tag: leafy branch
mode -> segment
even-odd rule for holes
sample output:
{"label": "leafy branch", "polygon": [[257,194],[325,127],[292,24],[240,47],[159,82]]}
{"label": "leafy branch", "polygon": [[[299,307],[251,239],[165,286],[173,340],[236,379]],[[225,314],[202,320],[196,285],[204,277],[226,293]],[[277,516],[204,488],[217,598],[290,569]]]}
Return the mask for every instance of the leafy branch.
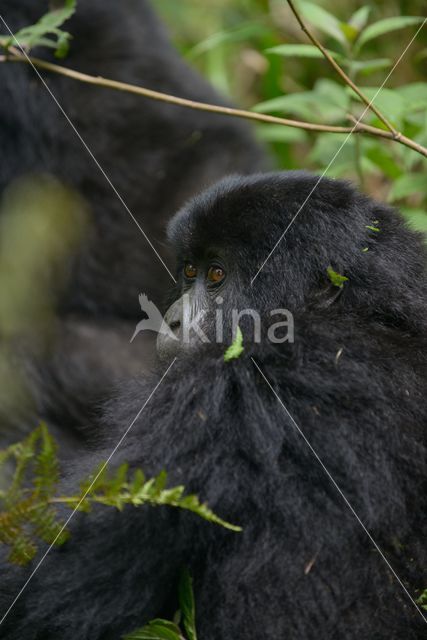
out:
{"label": "leafy branch", "polygon": [[[23,63],[31,65],[35,68],[57,74],[88,84],[129,93],[183,107],[271,124],[281,125],[313,132],[324,132],[340,134],[361,134],[388,139],[410,148],[427,158],[427,148],[414,140],[395,130],[385,117],[377,108],[373,106],[364,93],[360,91],[335,61],[336,56],[330,54],[310,32],[309,36],[321,53],[337,71],[345,81],[357,94],[364,103],[368,104],[383,124],[387,126],[387,130],[358,121],[352,126],[339,126],[308,122],[299,120],[285,118],[257,112],[200,102],[179,97],[135,85],[100,77],[96,77],[37,58],[28,56],[28,52],[34,44],[47,44],[41,39],[45,36],[39,35],[39,39],[30,41],[26,39],[22,45],[17,33],[13,42],[18,43],[18,48],[11,45],[11,38],[0,38],[0,45],[6,49],[6,55],[0,55],[0,62],[7,63]],[[63,10],[74,11],[76,2],[72,0],[68,0]],[[28,28],[33,35],[37,31],[34,26]],[[353,120],[353,116],[346,114],[347,119]],[[48,40],[48,46],[52,46],[52,41]],[[304,24],[304,28],[307,34],[307,29]],[[291,1],[290,6],[294,8]]]}
{"label": "leafy branch", "polygon": [[357,86],[345,72],[335,59],[336,57],[328,51],[309,29],[297,9],[293,0],[286,0],[291,10],[303,31],[332,67],[349,87],[354,91],[370,110],[372,110],[379,119],[393,135],[395,139],[400,135],[395,129],[389,121],[372,102]]}
{"label": "leafy branch", "polygon": [[23,28],[13,35],[4,37],[0,37],[0,44],[7,52],[14,43],[19,43],[19,47],[26,51],[28,51],[38,46],[42,46],[54,49],[54,53],[57,58],[64,58],[68,54],[70,41],[72,37],[70,33],[59,28],[76,12],[76,0],[64,0],[63,6],[59,8],[54,8],[40,18],[38,22],[33,25],[29,26]]}
{"label": "leafy branch", "polygon": [[10,562],[23,565],[31,561],[37,552],[37,541],[41,540],[49,544],[61,545],[69,538],[69,533],[57,514],[56,505],[63,504],[72,509],[88,513],[96,503],[122,510],[125,505],[140,506],[146,504],[153,506],[165,505],[189,511],[210,522],[236,532],[242,529],[227,522],[216,515],[205,503],[201,503],[195,494],[186,494],[184,485],[166,488],[167,474],[163,470],[156,478],[147,479],[139,468],[131,476],[127,464],[123,464],[114,472],[109,472],[104,462],[99,469],[80,485],[80,494],[71,496],[56,496],[59,474],[56,444],[45,424],[41,425],[24,440],[0,452],[0,466],[7,472],[8,465],[12,464],[14,469],[8,488],[0,492],[0,542],[10,547]]}

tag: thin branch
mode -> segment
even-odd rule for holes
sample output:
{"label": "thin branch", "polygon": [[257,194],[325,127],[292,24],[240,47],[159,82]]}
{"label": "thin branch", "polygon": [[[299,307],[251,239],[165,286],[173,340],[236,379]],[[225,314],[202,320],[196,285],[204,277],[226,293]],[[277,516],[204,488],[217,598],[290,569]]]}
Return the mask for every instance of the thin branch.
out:
{"label": "thin branch", "polygon": [[399,135],[397,131],[389,121],[382,113],[357,86],[339,65],[327,50],[310,30],[309,30],[295,6],[293,0],[287,0],[289,6],[300,26],[302,30],[308,37],[311,41],[321,52],[325,58],[343,80],[359,97],[365,104],[379,119],[393,135],[396,139]]}
{"label": "thin branch", "polygon": [[143,96],[147,98],[193,109],[255,120],[262,122],[280,124],[296,128],[317,132],[349,133],[351,128],[347,127],[323,125],[294,120],[222,106],[199,102],[167,94],[135,85],[109,79],[98,76],[93,76],[32,57],[26,57],[18,53],[11,56],[0,56],[0,62],[21,62],[33,64],[37,68],[42,69],[77,80],[84,83]]}
{"label": "thin branch", "polygon": [[[360,134],[366,134],[391,140],[411,148],[427,158],[427,149],[399,132],[394,133],[358,122],[352,127],[324,125],[289,119],[223,106],[199,102],[174,96],[131,84],[89,75],[39,59],[22,55],[11,47],[6,55],[0,55],[0,62],[14,62],[30,64],[37,68],[57,74],[88,84],[142,96],[147,98],[197,110],[246,119],[263,123],[276,124],[297,128],[309,131],[347,134],[351,133]],[[349,119],[354,119],[348,115]]]}

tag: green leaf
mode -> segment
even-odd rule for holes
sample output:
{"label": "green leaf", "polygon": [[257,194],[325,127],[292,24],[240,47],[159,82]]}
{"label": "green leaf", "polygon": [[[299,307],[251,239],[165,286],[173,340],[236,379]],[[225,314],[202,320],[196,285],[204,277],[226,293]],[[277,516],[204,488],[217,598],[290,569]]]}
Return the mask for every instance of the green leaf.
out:
{"label": "green leaf", "polygon": [[371,160],[375,166],[379,168],[381,172],[391,179],[395,180],[402,175],[402,169],[399,163],[394,159],[393,152],[394,150],[384,146],[380,143],[375,143],[369,148],[365,150],[365,156]]}
{"label": "green leaf", "polygon": [[351,17],[348,24],[354,27],[359,32],[366,26],[371,10],[371,6],[363,6],[357,10]]}
{"label": "green leaf", "polygon": [[388,198],[390,202],[392,202],[415,194],[423,196],[427,196],[427,178],[424,173],[418,173],[416,174],[410,174],[402,176],[395,181],[390,191]]}
{"label": "green leaf", "polygon": [[358,34],[359,33],[357,29],[351,25],[346,23],[342,23],[341,22],[340,27],[346,38],[346,39],[349,43],[353,43],[356,38],[357,38]]}
{"label": "green leaf", "polygon": [[[0,468],[7,464],[10,476],[10,464],[15,465],[9,485],[0,491],[0,543],[10,547],[10,561],[20,564],[27,564],[37,552],[37,541],[40,539],[50,544],[61,545],[66,541],[69,535],[56,513],[56,505],[60,504],[88,513],[94,503],[114,507],[120,510],[126,505],[137,507],[144,504],[154,506],[165,505],[190,511],[203,519],[232,531],[241,531],[241,528],[222,519],[213,512],[206,503],[200,503],[198,496],[194,494],[184,495],[185,487],[181,485],[166,489],[167,474],[163,471],[153,478],[146,481],[142,470],[136,470],[133,478],[129,478],[128,464],[124,463],[112,472],[103,462],[87,480],[81,482],[81,493],[73,496],[54,496],[58,477],[58,463],[56,453],[56,444],[43,423],[37,429],[21,442],[15,444],[0,452]],[[190,625],[191,616],[190,603],[187,599],[186,614]],[[171,635],[158,637],[171,639]]]}
{"label": "green leaf", "polygon": [[427,589],[425,589],[417,599],[416,602],[422,608],[427,611]]}
{"label": "green leaf", "polygon": [[264,124],[259,124],[256,128],[257,134],[262,141],[269,143],[273,142],[284,143],[304,143],[307,139],[307,134],[304,130],[293,127],[289,127],[284,125]]}
{"label": "green leaf", "polygon": [[330,36],[342,44],[346,46],[346,38],[342,30],[339,20],[333,15],[318,5],[304,0],[299,5],[301,13],[310,23],[321,31]]}
{"label": "green leaf", "polygon": [[342,288],[345,282],[349,280],[348,277],[342,275],[333,270],[332,266],[328,266],[327,269],[327,274],[329,279],[333,285]]}
{"label": "green leaf", "polygon": [[380,20],[368,26],[361,34],[356,44],[358,51],[368,42],[382,35],[398,30],[402,29],[408,26],[419,24],[424,21],[424,17],[408,16],[396,16]]}
{"label": "green leaf", "polygon": [[384,58],[378,58],[380,59],[375,59],[363,61],[352,61],[349,65],[350,70],[354,74],[360,73],[362,75],[367,76],[378,71],[383,69],[390,68],[393,63],[392,59]]}
{"label": "green leaf", "polygon": [[179,627],[170,621],[162,619],[154,619],[143,627],[127,635],[123,636],[123,640],[183,640]]}
{"label": "green leaf", "polygon": [[[309,58],[324,58],[323,54],[316,46],[307,44],[283,44],[265,50],[266,53],[277,55],[284,57],[289,57],[296,58],[294,57]],[[332,51],[327,52],[335,59],[342,60],[344,56]]]}
{"label": "green leaf", "polygon": [[243,343],[243,336],[241,330],[237,326],[236,335],[232,343],[225,352],[223,357],[225,362],[235,359],[240,357],[244,350]]}
{"label": "green leaf", "polygon": [[406,114],[409,113],[419,111],[426,112],[427,98],[427,83],[423,82],[415,82],[417,83],[412,83],[395,88],[394,91],[404,100],[404,109]]}
{"label": "green leaf", "polygon": [[185,569],[181,575],[178,591],[179,602],[182,618],[183,625],[187,635],[188,640],[197,640],[195,617],[195,604],[192,583],[192,579],[187,569]]}
{"label": "green leaf", "polygon": [[[253,110],[260,113],[268,113],[291,114],[300,119],[304,119],[311,122],[316,119],[321,122],[325,121],[329,123],[342,120],[344,115],[342,108],[344,102],[348,107],[349,98],[341,87],[332,81],[321,80],[317,83],[314,90],[289,94],[278,97],[258,104],[253,107]],[[325,82],[329,82],[339,88],[334,93],[333,98],[322,90]],[[340,92],[340,96],[338,99],[338,92]]]}
{"label": "green leaf", "polygon": [[219,31],[212,34],[202,41],[196,44],[186,55],[187,58],[192,59],[213,50],[226,44],[231,44],[248,41],[256,37],[271,33],[266,27],[258,23],[251,22],[241,25],[234,29]]}
{"label": "green leaf", "polygon": [[[59,58],[65,57],[69,49],[70,34],[59,29],[76,11],[76,0],[65,0],[64,7],[50,11],[43,16],[33,25],[22,28],[11,37],[1,38],[2,47],[7,48],[17,43],[22,47],[28,51],[38,46],[43,46],[55,49],[55,56]],[[45,37],[52,36],[52,39]]]}
{"label": "green leaf", "polygon": [[328,103],[334,107],[338,106],[344,115],[350,107],[350,98],[344,86],[328,78],[322,78],[316,82],[313,90],[315,101],[321,99],[322,109],[326,107]]}
{"label": "green leaf", "polygon": [[[370,101],[373,101],[373,104],[386,114],[389,119],[399,123],[404,117],[406,109],[404,99],[396,90],[383,87],[359,87]],[[360,100],[359,96],[354,96],[355,100]]]}

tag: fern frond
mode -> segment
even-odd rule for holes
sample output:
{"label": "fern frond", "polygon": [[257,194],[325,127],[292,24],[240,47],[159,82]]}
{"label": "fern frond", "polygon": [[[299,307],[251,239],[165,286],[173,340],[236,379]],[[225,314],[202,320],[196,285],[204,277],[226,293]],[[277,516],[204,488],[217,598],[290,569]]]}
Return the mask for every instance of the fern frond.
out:
{"label": "fern frond", "polygon": [[57,515],[55,504],[62,504],[74,510],[89,512],[96,503],[122,510],[127,504],[136,507],[143,505],[158,506],[169,506],[189,511],[210,522],[234,531],[241,531],[241,528],[222,519],[211,510],[206,503],[200,503],[198,496],[194,494],[186,494],[184,485],[167,488],[167,474],[164,470],[148,481],[140,468],[131,475],[126,462],[112,472],[103,464],[80,485],[80,493],[73,496],[56,496],[59,473],[56,444],[45,424],[42,424],[21,442],[13,445],[0,453],[0,465],[13,462],[15,466],[10,486],[0,493],[0,542],[10,547],[10,560],[23,565],[33,558],[37,550],[37,541],[58,545],[64,544],[69,535]]}

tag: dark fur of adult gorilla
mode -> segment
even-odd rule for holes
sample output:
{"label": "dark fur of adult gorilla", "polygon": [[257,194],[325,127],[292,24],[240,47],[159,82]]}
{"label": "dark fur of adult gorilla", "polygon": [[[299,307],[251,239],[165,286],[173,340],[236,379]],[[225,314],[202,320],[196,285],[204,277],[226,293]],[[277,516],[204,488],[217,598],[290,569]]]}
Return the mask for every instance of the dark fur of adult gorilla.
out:
{"label": "dark fur of adult gorilla", "polygon": [[[212,337],[216,297],[221,296],[226,319],[231,308],[257,310],[267,328],[271,309],[288,308],[295,316],[295,343],[253,343],[250,325],[241,320],[245,350],[239,358],[224,362],[224,345],[195,343],[177,351],[176,360],[116,453],[115,463],[125,460],[153,475],[165,467],[172,481],[198,493],[220,516],[243,527],[242,533],[231,532],[171,508],[128,508],[122,513],[100,507],[92,515],[77,514],[71,524],[72,538],[61,549],[50,552],[10,612],[1,633],[6,640],[115,639],[155,617],[174,613],[177,576],[184,565],[194,577],[198,632],[201,640],[276,638],[292,640],[422,640],[427,623],[410,599],[426,586],[426,373],[426,254],[421,237],[408,229],[397,212],[360,194],[345,182],[323,179],[251,286],[251,280],[316,183],[316,178],[303,172],[228,178],[190,202],[172,221],[168,231],[177,255],[177,299],[186,291],[197,306],[208,310],[203,330]],[[112,440],[96,453],[103,460],[142,408],[166,369],[166,362],[157,375],[127,383],[104,414]],[[1,605],[6,610],[28,575],[28,570],[2,566]],[[94,461],[81,461],[65,484],[71,491]],[[340,290],[327,277],[328,265],[349,279]],[[407,594],[361,525],[365,526],[407,589]],[[325,466],[355,512],[351,510],[321,464]],[[220,278],[207,278],[211,265],[220,270]]]}
{"label": "dark fur of adult gorilla", "polygon": [[[159,307],[171,280],[156,255],[30,66],[26,64],[0,64],[0,146],[3,152],[0,164],[0,197],[19,177],[34,173],[54,176],[83,196],[90,207],[89,229],[71,264],[63,267],[72,276],[58,300],[57,338],[46,348],[45,337],[36,332],[26,339],[25,358],[32,352],[36,366],[32,368],[31,381],[36,409],[27,414],[7,411],[2,417],[1,434],[11,433],[15,436],[34,428],[40,415],[64,432],[68,424],[71,432],[86,415],[93,399],[106,392],[111,382],[140,370],[155,352],[148,334],[130,346],[128,342],[141,315],[137,295],[143,290]],[[168,265],[171,260],[165,245],[165,227],[172,214],[192,195],[233,171],[248,173],[264,168],[265,158],[243,121],[187,109],[81,83],[42,71],[46,82],[159,254]],[[225,104],[215,91],[179,58],[147,0],[79,0],[76,13],[64,26],[73,36],[69,55],[61,64],[85,73],[111,78],[198,101]],[[12,31],[36,22],[48,9],[48,0],[1,0],[0,14]],[[34,55],[58,63],[49,49],[34,50]],[[2,33],[7,29],[0,23]]]}

